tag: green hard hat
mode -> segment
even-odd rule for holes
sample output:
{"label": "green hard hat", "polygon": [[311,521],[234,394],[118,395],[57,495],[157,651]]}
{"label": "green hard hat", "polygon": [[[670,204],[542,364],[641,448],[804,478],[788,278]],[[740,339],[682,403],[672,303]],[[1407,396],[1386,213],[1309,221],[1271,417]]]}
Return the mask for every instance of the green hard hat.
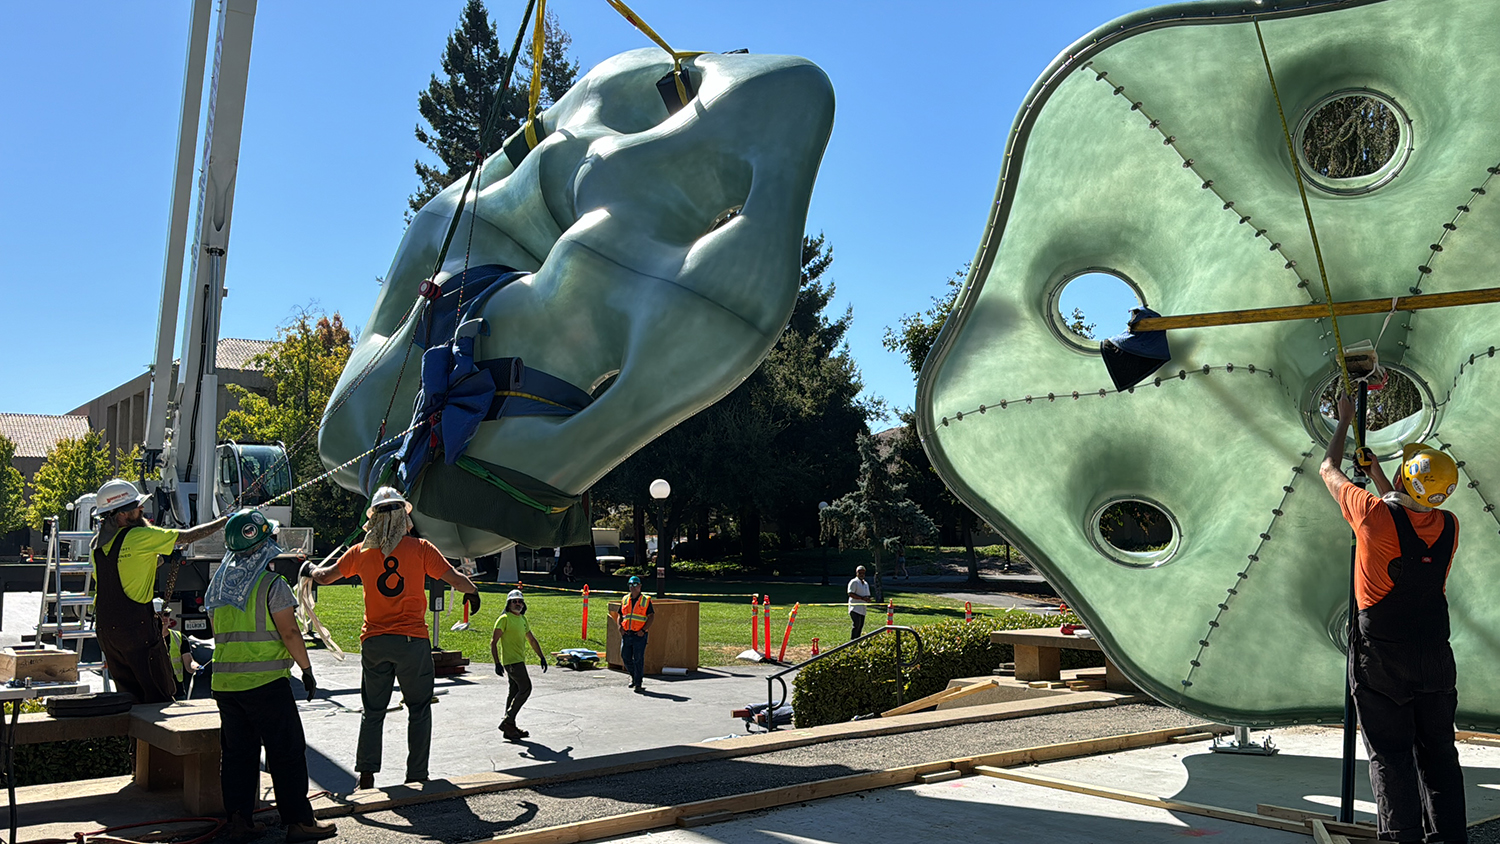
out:
{"label": "green hard hat", "polygon": [[226,545],[230,551],[241,552],[254,548],[270,536],[273,531],[273,526],[260,511],[250,509],[243,509],[230,516],[225,528]]}

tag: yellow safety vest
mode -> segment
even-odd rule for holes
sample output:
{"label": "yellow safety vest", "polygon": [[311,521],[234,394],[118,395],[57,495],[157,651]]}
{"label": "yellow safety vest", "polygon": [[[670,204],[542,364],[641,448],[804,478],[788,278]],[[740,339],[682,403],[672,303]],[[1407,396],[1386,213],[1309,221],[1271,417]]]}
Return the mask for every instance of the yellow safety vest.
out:
{"label": "yellow safety vest", "polygon": [[651,604],[651,599],[643,594],[639,602],[633,603],[628,595],[621,605],[622,627],[627,632],[637,632],[642,630],[645,626]]}
{"label": "yellow safety vest", "polygon": [[181,659],[180,649],[183,635],[175,629],[168,629],[169,637],[168,643],[171,662],[175,679],[180,684],[184,682],[184,669]]}
{"label": "yellow safety vest", "polygon": [[268,571],[261,574],[254,589],[254,599],[244,612],[230,605],[215,608],[213,615],[215,639],[212,685],[213,691],[243,691],[259,687],[289,675],[294,661],[269,616],[268,597],[273,578],[280,576]]}

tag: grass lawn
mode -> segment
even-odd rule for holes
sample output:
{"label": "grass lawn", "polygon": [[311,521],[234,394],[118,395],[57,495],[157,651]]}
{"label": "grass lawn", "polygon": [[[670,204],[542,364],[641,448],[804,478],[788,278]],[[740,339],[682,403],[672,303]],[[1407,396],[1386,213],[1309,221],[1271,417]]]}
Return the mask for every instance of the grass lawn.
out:
{"label": "grass lawn", "polygon": [[[750,647],[751,592],[768,591],[772,598],[772,656],[778,653],[793,602],[802,602],[787,651],[788,660],[801,660],[810,655],[812,637],[818,637],[823,650],[847,641],[849,629],[843,582],[828,586],[799,583],[767,583],[667,578],[668,595],[692,594],[700,604],[700,663],[707,666],[731,664],[738,653]],[[581,598],[578,594],[527,586],[528,619],[543,649],[550,652],[574,646],[605,650],[606,606],[620,594],[591,592],[588,638],[581,638]],[[503,607],[505,589],[481,582],[482,608],[465,632],[453,632],[449,628],[462,617],[457,593],[450,593],[450,610],[441,616],[439,644],[445,649],[456,649],[476,663],[492,663],[489,646],[494,623]],[[343,649],[357,652],[363,611],[362,586],[325,586],[318,590],[317,613]],[[912,625],[964,617],[963,604],[926,593],[885,590],[887,599],[896,601],[895,623]],[[884,607],[871,606],[865,629],[866,633],[885,622]],[[975,609],[976,617],[1001,615],[1005,611],[989,607]],[[609,588],[623,588],[622,578],[607,578]]]}

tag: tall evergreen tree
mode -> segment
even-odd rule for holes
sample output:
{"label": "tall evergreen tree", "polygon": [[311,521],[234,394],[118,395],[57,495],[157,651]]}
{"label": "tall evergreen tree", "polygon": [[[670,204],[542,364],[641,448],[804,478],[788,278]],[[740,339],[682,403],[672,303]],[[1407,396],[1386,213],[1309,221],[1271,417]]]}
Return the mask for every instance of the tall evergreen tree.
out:
{"label": "tall evergreen tree", "polygon": [[[978,558],[973,536],[981,521],[975,513],[957,499],[937,475],[928,458],[916,431],[914,415],[907,411],[900,414],[902,426],[893,443],[894,470],[915,501],[943,527],[943,531],[962,542],[965,547],[969,583],[976,584],[980,581]],[[947,318],[955,306],[962,282],[969,270],[967,265],[946,280],[944,293],[932,298],[932,305],[923,313],[903,315],[897,328],[887,327],[883,341],[886,349],[901,354],[915,375],[919,374]],[[1081,333],[1094,327],[1085,323],[1082,314],[1075,310],[1071,326]]]}
{"label": "tall evergreen tree", "polygon": [[853,317],[848,310],[835,319],[824,313],[836,290],[823,276],[832,264],[832,251],[821,234],[803,241],[801,281],[791,320],[761,366],[725,398],[662,435],[616,468],[594,488],[595,499],[633,506],[655,523],[658,516],[646,493],[650,480],[661,476],[673,485],[659,530],[663,536],[674,536],[687,520],[696,523],[701,534],[710,513],[738,526],[744,562],[758,564],[763,518],[773,518],[786,540],[817,533],[817,501],[829,500],[855,483],[859,458],[847,445],[858,435],[867,433],[872,406],[858,398],[863,386],[844,339]]}
{"label": "tall evergreen tree", "polygon": [[[409,198],[408,220],[442,189],[467,173],[474,163],[482,130],[492,108],[508,56],[482,0],[467,0],[458,25],[447,40],[440,64],[444,79],[433,74],[426,89],[418,95],[418,110],[427,127],[417,124],[414,136],[436,156],[439,163],[414,162],[420,186]],[[577,78],[578,65],[567,58],[572,39],[549,12],[544,21],[544,47],[538,110],[545,109],[570,88]],[[504,139],[517,130],[525,120],[529,102],[530,79],[533,72],[530,43],[524,45],[504,97],[495,132],[486,139],[482,153],[485,158],[499,149]]]}
{"label": "tall evergreen tree", "polygon": [[935,525],[916,503],[906,497],[906,485],[896,480],[892,455],[882,456],[874,436],[862,435],[857,440],[860,465],[857,489],[834,500],[820,515],[825,536],[835,539],[842,546],[867,547],[872,553],[872,598],[877,601],[883,598],[882,575],[884,556],[902,545],[916,543],[936,533]]}

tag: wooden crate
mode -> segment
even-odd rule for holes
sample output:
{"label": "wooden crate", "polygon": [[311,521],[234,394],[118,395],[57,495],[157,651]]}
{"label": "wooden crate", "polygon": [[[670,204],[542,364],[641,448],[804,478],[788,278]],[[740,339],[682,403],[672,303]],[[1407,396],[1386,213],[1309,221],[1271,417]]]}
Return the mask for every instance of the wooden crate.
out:
{"label": "wooden crate", "polygon": [[[649,632],[644,662],[644,673],[650,675],[661,674],[663,666],[693,670],[699,667],[699,604],[695,601],[653,598],[654,620]],[[618,627],[620,600],[607,603],[608,620],[606,644],[606,659],[609,666],[618,668],[623,667],[620,655],[620,635]]]}
{"label": "wooden crate", "polygon": [[0,651],[0,681],[32,679],[39,682],[76,682],[78,678],[78,656],[76,652],[48,647],[8,647]]}

